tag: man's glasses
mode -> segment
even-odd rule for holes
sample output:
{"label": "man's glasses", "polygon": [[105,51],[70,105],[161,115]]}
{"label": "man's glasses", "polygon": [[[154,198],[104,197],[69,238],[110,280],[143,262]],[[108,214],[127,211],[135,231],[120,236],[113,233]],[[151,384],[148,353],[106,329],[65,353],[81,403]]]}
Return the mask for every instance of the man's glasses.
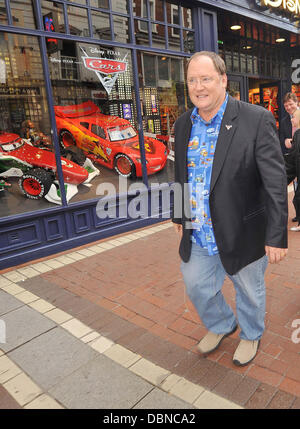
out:
{"label": "man's glasses", "polygon": [[187,82],[188,86],[193,87],[197,86],[198,84],[200,85],[207,86],[211,84],[214,80],[215,79],[211,77],[197,78],[193,78],[195,77],[187,79]]}

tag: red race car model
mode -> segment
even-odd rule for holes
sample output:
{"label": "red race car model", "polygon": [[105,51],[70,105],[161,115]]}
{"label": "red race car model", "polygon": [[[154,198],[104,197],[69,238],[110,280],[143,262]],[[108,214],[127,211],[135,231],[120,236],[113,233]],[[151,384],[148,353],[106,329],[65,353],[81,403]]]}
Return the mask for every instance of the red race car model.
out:
{"label": "red race car model", "polygon": [[[93,102],[89,101],[81,104],[66,106],[55,106],[56,123],[61,146],[65,148],[72,145],[75,145],[82,149],[87,157],[94,161],[111,169],[115,169],[121,176],[134,178],[142,176],[142,169],[141,158],[138,134],[129,121],[115,116],[110,116],[102,114],[97,106]],[[163,169],[166,163],[169,151],[163,142],[153,138],[145,137],[145,148],[147,172],[150,175]]]}
{"label": "red race car model", "polygon": [[[51,186],[56,178],[56,162],[54,153],[33,146],[27,140],[20,138],[17,134],[9,133],[0,133],[0,177],[11,177],[15,176],[20,177],[19,184],[22,191],[28,198],[35,199],[39,199],[47,195]],[[65,184],[78,185],[86,181],[89,177],[89,173],[86,169],[67,159],[61,158],[62,167]]]}

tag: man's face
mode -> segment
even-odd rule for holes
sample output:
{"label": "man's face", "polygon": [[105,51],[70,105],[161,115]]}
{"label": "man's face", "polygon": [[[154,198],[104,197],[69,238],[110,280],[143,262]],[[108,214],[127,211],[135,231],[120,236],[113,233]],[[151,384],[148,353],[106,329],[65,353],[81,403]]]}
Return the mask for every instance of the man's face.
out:
{"label": "man's face", "polygon": [[187,73],[187,80],[190,99],[197,109],[200,115],[209,116],[216,114],[225,98],[227,82],[227,75],[220,75],[216,70],[212,60],[208,57],[204,56],[192,60],[189,65]]}
{"label": "man's face", "polygon": [[284,102],[284,107],[288,114],[291,115],[296,111],[298,106],[296,102],[294,100],[290,99],[285,103]]}

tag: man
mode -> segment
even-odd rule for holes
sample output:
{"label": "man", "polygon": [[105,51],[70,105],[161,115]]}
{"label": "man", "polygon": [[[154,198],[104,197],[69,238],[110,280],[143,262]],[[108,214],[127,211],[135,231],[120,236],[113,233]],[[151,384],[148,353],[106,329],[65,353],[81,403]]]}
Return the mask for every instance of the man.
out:
{"label": "man", "polygon": [[292,129],[291,118],[293,114],[298,108],[298,99],[295,93],[288,92],[284,97],[283,101],[284,107],[288,115],[283,118],[280,124],[280,133],[279,131],[280,142],[283,154],[287,154],[291,147],[292,133]]}
{"label": "man", "polygon": [[[282,120],[280,124],[280,132],[279,134],[282,151],[285,156],[289,154],[289,150],[292,146],[292,126],[291,119],[294,113],[298,108],[298,100],[297,95],[289,91],[284,97],[283,101],[285,109],[288,114]],[[293,203],[296,212],[297,203],[296,199],[294,194]],[[297,217],[295,217],[291,220],[296,223]],[[295,185],[294,181],[294,190],[296,193]]]}
{"label": "man", "polygon": [[[175,181],[181,184],[182,201],[175,201],[172,219],[176,230],[181,235],[180,252],[182,260],[181,267],[188,294],[209,333],[198,344],[199,352],[207,354],[217,349],[224,338],[234,332],[239,324],[241,340],[232,360],[237,365],[246,365],[255,357],[264,328],[265,304],[264,274],[267,264],[267,256],[272,263],[281,261],[287,253],[287,181],[274,118],[266,109],[236,100],[226,93],[227,79],[224,61],[216,53],[203,51],[192,56],[188,62],[187,81],[190,98],[195,107],[182,115],[175,123]],[[220,292],[226,273],[233,282],[236,290],[237,319]],[[178,213],[178,206],[187,207],[183,213]]]}

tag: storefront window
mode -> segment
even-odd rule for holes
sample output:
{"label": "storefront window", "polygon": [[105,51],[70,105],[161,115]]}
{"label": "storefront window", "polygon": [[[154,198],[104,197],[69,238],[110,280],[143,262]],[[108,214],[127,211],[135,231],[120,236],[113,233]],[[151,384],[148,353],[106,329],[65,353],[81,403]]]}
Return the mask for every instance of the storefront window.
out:
{"label": "storefront window", "polygon": [[[142,165],[139,140],[132,67],[130,50],[121,48],[109,48],[102,45],[69,41],[63,41],[62,49],[48,55],[55,113],[59,142],[63,154],[67,153],[73,161],[83,166],[89,171],[89,181],[77,187],[78,193],[69,199],[70,203],[86,199],[97,198],[97,186],[103,182],[113,184],[118,192],[120,176],[128,178],[128,186],[136,180],[141,180],[142,174]],[[66,63],[71,73],[65,75]],[[152,161],[148,159],[150,167]]]}
{"label": "storefront window", "polygon": [[160,183],[169,182],[174,180],[174,141],[173,128],[176,120],[188,107],[188,96],[185,84],[185,66],[186,60],[174,57],[151,54],[142,52],[139,56],[140,95],[141,96],[143,117],[143,125],[145,136],[163,143],[168,153],[168,157],[164,167],[161,171],[153,175],[148,171],[148,180],[152,183]]}
{"label": "storefront window", "polygon": [[34,17],[32,1],[30,0],[11,0],[10,3],[12,18],[13,25],[19,27],[34,29],[36,28],[35,20]]}
{"label": "storefront window", "polygon": [[51,193],[56,195],[59,190],[56,173],[57,169],[51,136],[47,101],[41,57],[38,40],[36,37],[5,33],[0,33],[0,182],[4,188],[0,193],[0,216],[2,217],[45,208],[53,206],[50,196]]}
{"label": "storefront window", "polygon": [[87,9],[68,5],[67,8],[69,27],[70,34],[71,34],[84,37],[90,37],[90,33],[88,24],[88,20]]}

